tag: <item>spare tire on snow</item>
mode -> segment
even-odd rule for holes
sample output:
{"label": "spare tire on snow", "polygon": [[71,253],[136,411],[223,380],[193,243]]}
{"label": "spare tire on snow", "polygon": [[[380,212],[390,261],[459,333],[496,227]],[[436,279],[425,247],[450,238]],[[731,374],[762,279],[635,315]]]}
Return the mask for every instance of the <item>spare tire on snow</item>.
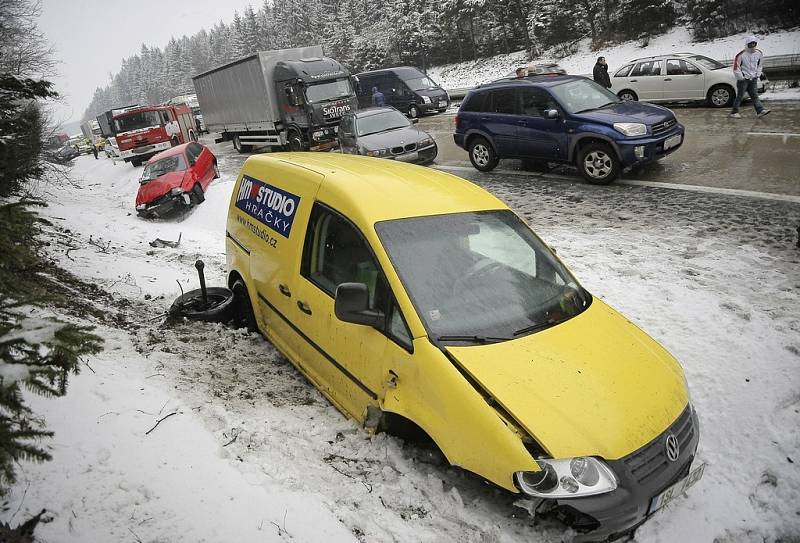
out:
{"label": "spare tire on snow", "polygon": [[207,302],[203,300],[202,289],[191,290],[178,297],[173,303],[169,311],[170,317],[184,317],[191,320],[210,322],[229,322],[234,316],[235,310],[234,293],[226,287],[207,287]]}

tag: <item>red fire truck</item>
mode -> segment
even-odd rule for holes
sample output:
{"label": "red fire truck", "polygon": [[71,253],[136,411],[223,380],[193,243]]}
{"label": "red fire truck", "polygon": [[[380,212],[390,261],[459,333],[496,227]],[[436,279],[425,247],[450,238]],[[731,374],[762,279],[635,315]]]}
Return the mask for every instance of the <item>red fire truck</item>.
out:
{"label": "red fire truck", "polygon": [[125,111],[113,116],[113,127],[120,156],[127,162],[131,162],[134,167],[138,166],[157,153],[173,146],[190,141],[197,141],[195,124],[191,108],[185,104],[170,105],[139,106]]}

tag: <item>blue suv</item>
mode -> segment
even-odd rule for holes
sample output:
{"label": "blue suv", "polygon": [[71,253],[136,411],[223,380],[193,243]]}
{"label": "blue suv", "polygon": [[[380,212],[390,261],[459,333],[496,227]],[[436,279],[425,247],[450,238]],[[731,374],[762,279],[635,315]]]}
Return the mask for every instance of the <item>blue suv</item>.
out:
{"label": "blue suv", "polygon": [[607,184],[617,178],[622,170],[657,160],[678,149],[683,144],[684,128],[669,109],[646,103],[621,101],[618,97],[593,81],[583,77],[565,76],[535,76],[526,78],[503,80],[480,86],[470,91],[463,101],[456,118],[455,143],[468,151],[473,167],[484,172],[492,170],[502,158],[515,158],[540,162],[557,162],[574,164],[585,179],[592,184]]}

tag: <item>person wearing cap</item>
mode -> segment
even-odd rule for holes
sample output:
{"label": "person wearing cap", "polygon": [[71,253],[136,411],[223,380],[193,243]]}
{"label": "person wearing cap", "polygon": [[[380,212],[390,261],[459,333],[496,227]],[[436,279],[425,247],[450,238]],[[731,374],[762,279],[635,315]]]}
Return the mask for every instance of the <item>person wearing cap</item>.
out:
{"label": "person wearing cap", "polygon": [[762,65],[763,53],[756,48],[758,39],[754,36],[748,36],[746,40],[746,48],[738,53],[734,58],[733,69],[737,84],[737,91],[730,116],[732,118],[741,118],[739,107],[746,91],[752,100],[757,116],[762,117],[768,114],[770,110],[764,107],[758,98],[757,85],[762,72]]}
{"label": "person wearing cap", "polygon": [[519,79],[523,79],[528,76],[528,72],[527,67],[520,67],[516,69],[516,78]]}

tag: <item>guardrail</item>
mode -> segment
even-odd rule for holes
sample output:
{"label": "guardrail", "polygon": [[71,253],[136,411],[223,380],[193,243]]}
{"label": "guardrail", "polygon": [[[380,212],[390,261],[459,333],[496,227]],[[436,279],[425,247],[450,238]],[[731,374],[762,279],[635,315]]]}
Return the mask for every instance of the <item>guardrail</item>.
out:
{"label": "guardrail", "polygon": [[[763,57],[763,70],[769,79],[776,80],[800,78],[800,53],[796,54],[767,56]],[[446,89],[451,99],[462,99],[473,87],[461,87],[463,88]],[[725,65],[732,66],[733,59],[720,61]]]}

